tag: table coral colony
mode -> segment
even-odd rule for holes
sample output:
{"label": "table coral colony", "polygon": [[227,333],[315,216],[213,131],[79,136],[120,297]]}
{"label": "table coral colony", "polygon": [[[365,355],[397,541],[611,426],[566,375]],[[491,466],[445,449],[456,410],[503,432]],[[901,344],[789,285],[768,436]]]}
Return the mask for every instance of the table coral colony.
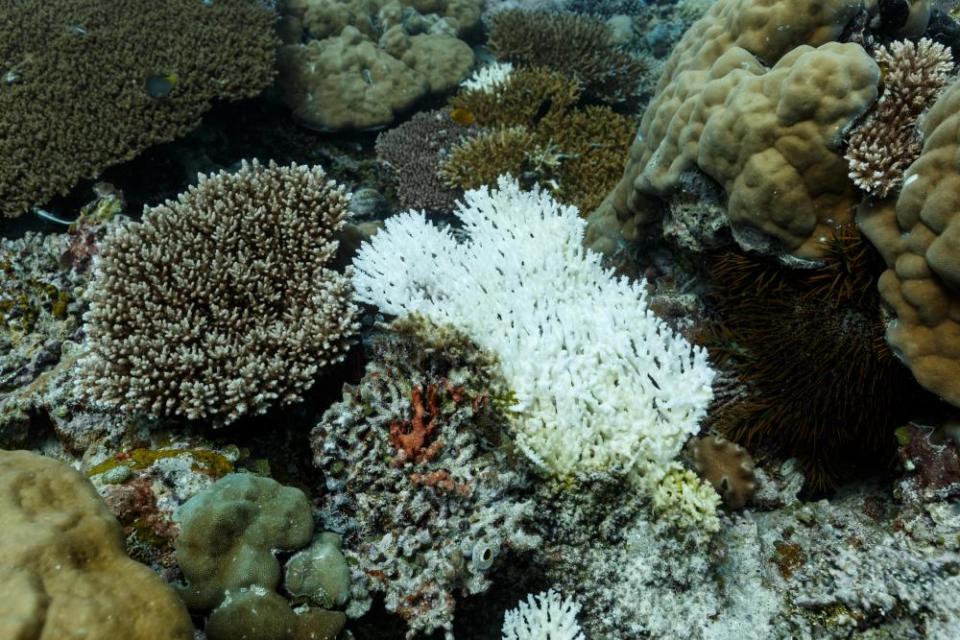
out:
{"label": "table coral colony", "polygon": [[408,640],[501,637],[505,640],[854,640],[960,639],[960,8],[940,0],[173,0],[0,0],[0,639]]}

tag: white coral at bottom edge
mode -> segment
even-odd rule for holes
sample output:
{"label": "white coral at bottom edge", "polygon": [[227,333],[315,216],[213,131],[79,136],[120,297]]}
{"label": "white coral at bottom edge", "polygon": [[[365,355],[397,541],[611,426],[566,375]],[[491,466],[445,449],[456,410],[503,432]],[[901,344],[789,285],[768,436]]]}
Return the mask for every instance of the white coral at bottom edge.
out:
{"label": "white coral at bottom edge", "polygon": [[505,615],[502,636],[503,640],[586,640],[576,619],[581,606],[572,599],[564,598],[553,589],[536,595],[527,595],[527,602],[521,601],[516,609],[508,611]]}

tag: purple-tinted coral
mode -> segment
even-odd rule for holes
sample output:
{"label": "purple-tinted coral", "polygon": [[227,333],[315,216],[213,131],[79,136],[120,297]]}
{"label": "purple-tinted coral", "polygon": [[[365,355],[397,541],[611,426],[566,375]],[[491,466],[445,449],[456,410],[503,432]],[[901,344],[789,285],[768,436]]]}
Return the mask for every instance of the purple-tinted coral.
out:
{"label": "purple-tinted coral", "polygon": [[377,157],[392,173],[396,183],[397,195],[402,205],[407,208],[434,211],[449,211],[463,192],[447,186],[437,174],[440,164],[454,146],[468,137],[476,135],[478,127],[461,125],[452,118],[450,108],[418,113],[406,122],[380,135],[376,142]]}

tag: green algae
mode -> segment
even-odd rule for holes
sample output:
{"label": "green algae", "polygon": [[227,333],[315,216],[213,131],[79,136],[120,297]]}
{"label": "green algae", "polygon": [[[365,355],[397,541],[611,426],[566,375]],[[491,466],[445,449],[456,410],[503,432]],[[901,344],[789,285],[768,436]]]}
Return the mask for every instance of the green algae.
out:
{"label": "green algae", "polygon": [[234,468],[233,462],[224,455],[214,451],[203,449],[156,449],[138,448],[128,452],[122,452],[92,467],[87,473],[89,478],[106,472],[121,465],[136,470],[146,469],[161,459],[188,456],[194,459],[190,469],[196,472],[204,474],[216,479],[233,472]]}

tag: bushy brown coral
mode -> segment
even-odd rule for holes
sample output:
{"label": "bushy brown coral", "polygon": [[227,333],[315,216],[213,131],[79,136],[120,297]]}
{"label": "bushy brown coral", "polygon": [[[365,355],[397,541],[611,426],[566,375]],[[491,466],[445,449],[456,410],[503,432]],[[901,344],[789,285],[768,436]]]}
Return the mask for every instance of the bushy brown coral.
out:
{"label": "bushy brown coral", "polygon": [[879,47],[874,56],[883,71],[883,92],[872,112],[850,135],[846,157],[850,167],[850,176],[858,187],[881,198],[900,186],[905,169],[920,155],[923,139],[917,128],[917,122],[921,114],[928,109],[946,84],[954,67],[950,50],[942,44],[924,38],[915,43],[908,40],[894,42],[887,47]]}
{"label": "bushy brown coral", "polygon": [[342,359],[356,326],[348,279],[327,267],[339,246],[334,236],[346,217],[348,197],[319,167],[260,165],[255,161],[235,172],[204,176],[177,200],[146,211],[142,223],[122,227],[105,241],[96,264],[86,322],[90,349],[81,362],[80,391],[87,397],[123,411],[211,420],[224,425],[247,413],[263,413],[273,402],[297,402],[322,368]]}
{"label": "bushy brown coral", "polygon": [[275,40],[272,11],[254,0],[218,0],[209,4],[198,0],[113,0],[0,0],[0,215],[16,216],[56,195],[65,193],[81,179],[94,177],[107,166],[130,159],[149,146],[174,139],[193,128],[214,99],[237,99],[255,95],[272,80]]}
{"label": "bushy brown coral", "polygon": [[559,200],[577,206],[584,214],[596,207],[620,178],[635,122],[605,106],[579,107],[581,88],[579,84],[545,68],[515,70],[502,85],[490,90],[470,89],[462,91],[450,101],[453,107],[470,113],[487,131],[458,145],[440,165],[440,175],[449,184],[465,190],[495,183],[498,175],[509,174],[529,185],[538,184],[551,190]]}
{"label": "bushy brown coral", "polygon": [[395,186],[400,203],[407,208],[446,212],[452,209],[461,192],[445,183],[438,174],[439,166],[455,146],[476,134],[478,128],[459,124],[452,119],[450,108],[419,112],[407,121],[379,135],[376,142],[376,150],[379,161],[387,167],[395,179]]}
{"label": "bushy brown coral", "polygon": [[807,488],[814,491],[826,490],[853,474],[884,471],[893,460],[896,449],[895,432],[923,396],[907,369],[898,362],[883,340],[883,326],[874,279],[883,265],[871,247],[850,227],[845,227],[826,245],[824,267],[796,272],[785,268],[773,261],[740,253],[724,253],[712,260],[714,325],[704,340],[715,362],[738,378],[737,394],[718,393],[719,400],[710,414],[713,428],[754,452],[767,444],[783,455],[798,458],[807,476]]}
{"label": "bushy brown coral", "polygon": [[494,15],[489,44],[499,60],[526,66],[545,66],[580,82],[589,96],[611,105],[630,104],[637,96],[640,76],[646,72],[646,66],[639,60],[612,45],[608,28],[601,20],[581,15],[540,11],[508,10]]}

